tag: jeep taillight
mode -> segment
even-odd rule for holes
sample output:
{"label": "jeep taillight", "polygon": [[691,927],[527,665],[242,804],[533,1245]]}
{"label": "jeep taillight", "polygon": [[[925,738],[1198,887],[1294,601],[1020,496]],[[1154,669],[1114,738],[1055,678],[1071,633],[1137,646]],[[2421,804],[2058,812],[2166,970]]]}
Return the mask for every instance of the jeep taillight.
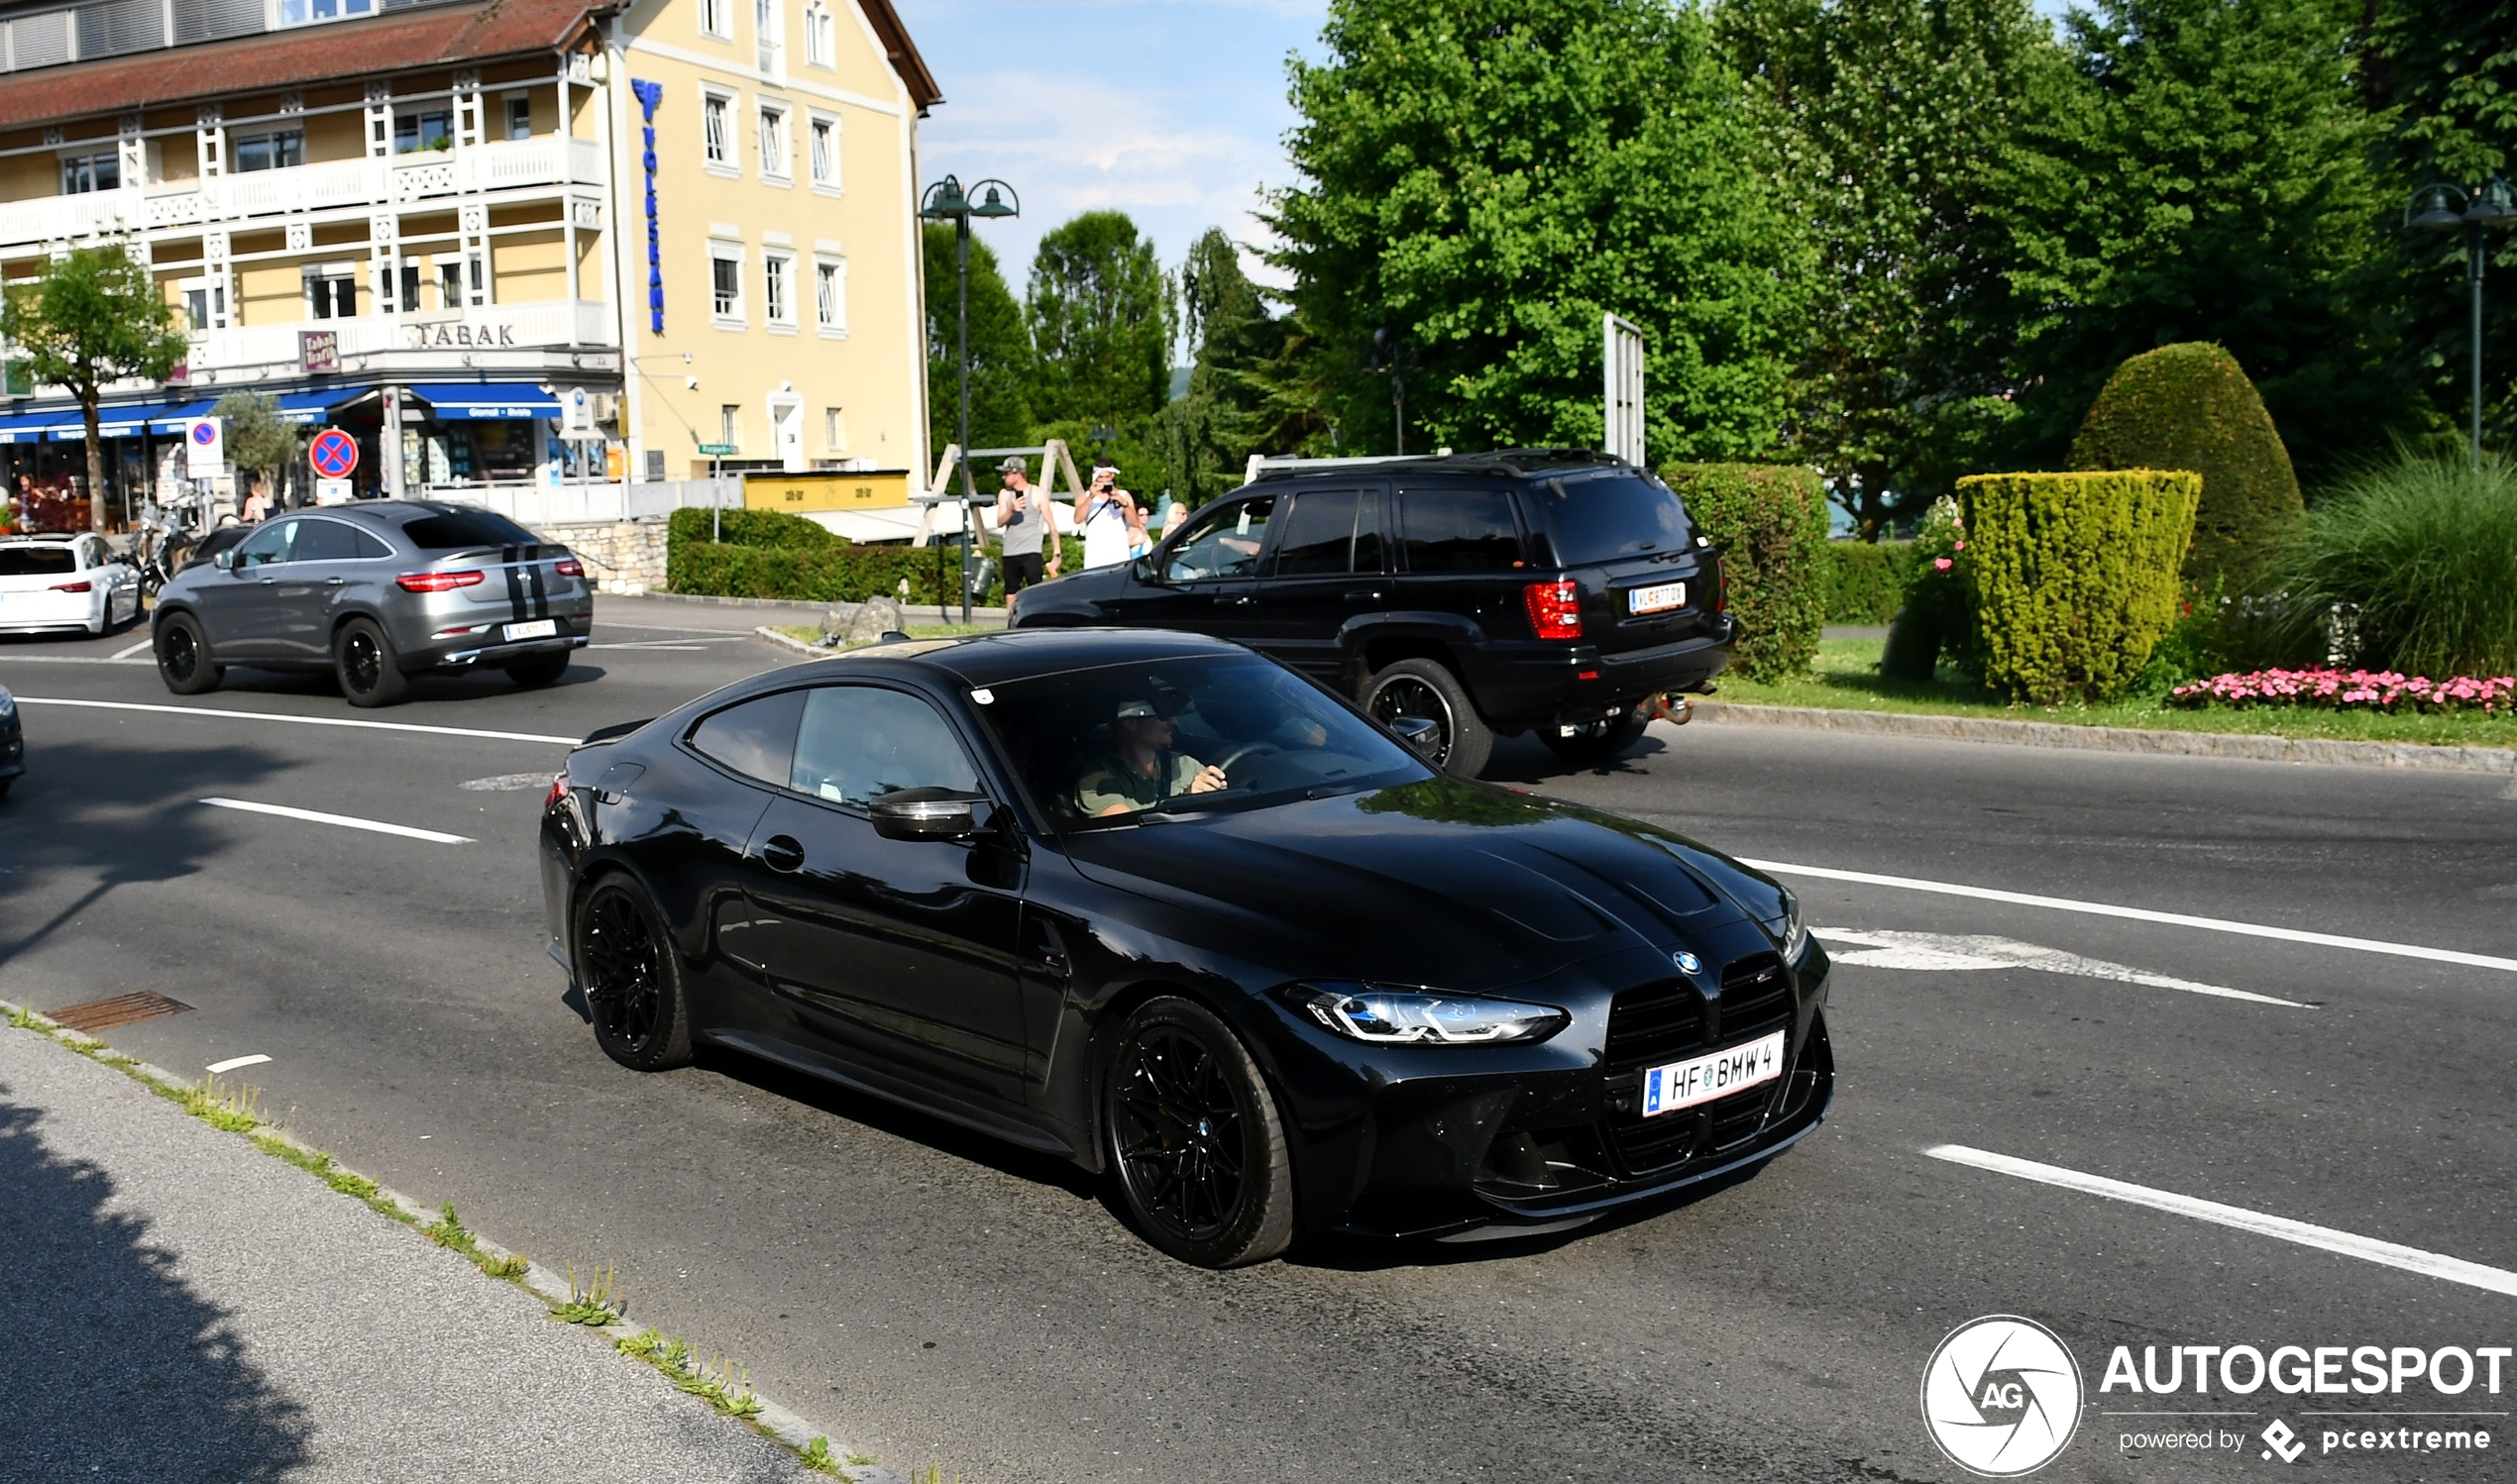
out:
{"label": "jeep taillight", "polygon": [[444,592],[459,587],[479,584],[485,581],[485,574],[478,570],[406,573],[395,578],[396,584],[405,590],[416,593]]}
{"label": "jeep taillight", "polygon": [[1571,640],[1582,638],[1581,595],[1579,584],[1571,580],[1527,584],[1524,590],[1525,605],[1537,637],[1546,640]]}

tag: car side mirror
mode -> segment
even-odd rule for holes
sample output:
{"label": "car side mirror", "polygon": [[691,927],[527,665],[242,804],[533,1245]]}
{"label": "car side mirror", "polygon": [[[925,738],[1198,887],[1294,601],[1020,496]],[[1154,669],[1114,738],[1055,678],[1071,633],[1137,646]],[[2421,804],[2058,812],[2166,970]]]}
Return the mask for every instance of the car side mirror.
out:
{"label": "car side mirror", "polygon": [[216,553],[213,559],[215,566],[221,570],[231,570],[233,566],[234,552],[232,548]]}
{"label": "car side mirror", "polygon": [[1152,556],[1148,556],[1134,558],[1131,565],[1131,575],[1134,581],[1149,585],[1165,585],[1157,575]]}
{"label": "car side mirror", "polygon": [[1400,716],[1386,723],[1388,729],[1410,748],[1430,761],[1439,748],[1439,723],[1431,717]]}
{"label": "car side mirror", "polygon": [[987,801],[986,795],[933,788],[901,791],[871,799],[869,809],[876,833],[883,838],[907,841],[947,841],[971,838],[980,832],[975,809]]}

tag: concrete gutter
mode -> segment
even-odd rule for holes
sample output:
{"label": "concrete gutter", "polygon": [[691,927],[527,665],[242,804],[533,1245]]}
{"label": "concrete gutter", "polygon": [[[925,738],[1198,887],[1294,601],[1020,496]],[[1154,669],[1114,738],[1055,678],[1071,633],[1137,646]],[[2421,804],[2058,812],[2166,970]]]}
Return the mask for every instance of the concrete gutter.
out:
{"label": "concrete gutter", "polygon": [[1731,702],[1696,698],[1696,719],[1704,722],[1771,726],[2104,752],[2231,758],[2291,763],[2517,775],[2517,749],[2291,738],[2253,734],[2196,732]]}

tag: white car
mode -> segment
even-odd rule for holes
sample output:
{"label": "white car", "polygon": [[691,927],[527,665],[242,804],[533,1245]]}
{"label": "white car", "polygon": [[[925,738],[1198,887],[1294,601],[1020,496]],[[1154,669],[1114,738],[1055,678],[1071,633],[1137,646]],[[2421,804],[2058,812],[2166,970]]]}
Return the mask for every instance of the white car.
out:
{"label": "white car", "polygon": [[97,636],[139,618],[141,603],[139,574],[92,534],[0,537],[0,632],[78,628]]}

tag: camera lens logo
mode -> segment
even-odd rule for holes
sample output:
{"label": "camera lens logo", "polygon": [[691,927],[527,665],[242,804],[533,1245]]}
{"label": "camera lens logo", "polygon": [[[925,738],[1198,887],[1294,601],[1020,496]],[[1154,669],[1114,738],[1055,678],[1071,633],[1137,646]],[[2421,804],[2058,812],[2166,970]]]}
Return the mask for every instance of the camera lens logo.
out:
{"label": "camera lens logo", "polygon": [[2053,1332],[2028,1319],[1990,1315],[1960,1326],[1941,1341],[1927,1363],[1921,1389],[1921,1410],[1927,1431],[1941,1450],[1960,1467],[1986,1477],[2007,1478],[2030,1474],[2062,1454],[2075,1432],[2082,1408],[2083,1380],[2075,1359]]}

